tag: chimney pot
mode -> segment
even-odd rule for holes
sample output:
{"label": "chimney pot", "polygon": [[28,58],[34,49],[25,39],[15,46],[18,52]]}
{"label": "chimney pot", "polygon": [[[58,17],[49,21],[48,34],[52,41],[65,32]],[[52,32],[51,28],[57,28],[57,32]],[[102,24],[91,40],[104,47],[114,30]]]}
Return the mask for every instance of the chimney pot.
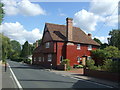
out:
{"label": "chimney pot", "polygon": [[92,34],[88,33],[88,35],[91,39],[92,38]]}

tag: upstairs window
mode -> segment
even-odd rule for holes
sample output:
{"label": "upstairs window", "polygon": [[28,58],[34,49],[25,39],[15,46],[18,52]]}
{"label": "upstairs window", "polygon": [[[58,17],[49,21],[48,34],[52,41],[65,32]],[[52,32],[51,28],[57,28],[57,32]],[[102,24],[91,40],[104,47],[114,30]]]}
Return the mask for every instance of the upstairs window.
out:
{"label": "upstairs window", "polygon": [[49,48],[50,46],[50,42],[46,42],[46,48]]}
{"label": "upstairs window", "polygon": [[88,50],[92,50],[92,45],[88,45]]}
{"label": "upstairs window", "polygon": [[52,54],[48,54],[48,61],[51,62],[52,60]]}
{"label": "upstairs window", "polygon": [[80,44],[77,44],[77,49],[80,50],[81,48]]}

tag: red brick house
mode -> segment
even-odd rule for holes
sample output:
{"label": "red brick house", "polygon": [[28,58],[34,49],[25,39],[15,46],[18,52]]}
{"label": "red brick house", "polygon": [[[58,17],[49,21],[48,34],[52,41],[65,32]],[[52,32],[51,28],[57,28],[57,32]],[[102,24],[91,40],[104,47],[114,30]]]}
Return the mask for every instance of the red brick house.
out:
{"label": "red brick house", "polygon": [[67,25],[62,25],[47,23],[45,25],[44,31],[41,43],[39,46],[37,41],[36,48],[33,53],[32,59],[33,64],[38,64],[46,67],[50,67],[51,63],[55,68],[60,64],[63,59],[69,59],[70,61],[70,66],[73,66],[75,64],[80,64],[81,60],[83,65],[84,63],[85,65],[85,60],[90,58],[90,51],[99,48],[100,45],[91,38],[91,34],[86,35],[81,29],[77,27],[73,27],[72,19],[67,17],[66,22]]}

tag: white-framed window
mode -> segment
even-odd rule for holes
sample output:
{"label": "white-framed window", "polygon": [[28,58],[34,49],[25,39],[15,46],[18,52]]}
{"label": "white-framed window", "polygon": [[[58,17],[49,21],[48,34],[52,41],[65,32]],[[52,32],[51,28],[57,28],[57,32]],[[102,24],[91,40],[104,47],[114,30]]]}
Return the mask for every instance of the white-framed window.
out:
{"label": "white-framed window", "polygon": [[34,61],[36,61],[36,57],[34,57]]}
{"label": "white-framed window", "polygon": [[89,57],[88,55],[87,60],[91,60],[92,59],[90,55]]}
{"label": "white-framed window", "polygon": [[41,57],[39,57],[39,62],[41,62]]}
{"label": "white-framed window", "polygon": [[88,50],[92,50],[92,45],[88,45]]}
{"label": "white-framed window", "polygon": [[42,59],[43,63],[44,61],[44,56]]}
{"label": "white-framed window", "polygon": [[81,45],[79,44],[77,44],[77,49],[80,50],[81,49]]}
{"label": "white-framed window", "polygon": [[78,57],[77,58],[77,62],[80,63],[81,63],[82,58]]}
{"label": "white-framed window", "polygon": [[52,54],[48,54],[48,61],[51,62],[52,60]]}
{"label": "white-framed window", "polygon": [[46,44],[46,48],[49,48],[50,46],[50,42],[46,42],[45,46]]}

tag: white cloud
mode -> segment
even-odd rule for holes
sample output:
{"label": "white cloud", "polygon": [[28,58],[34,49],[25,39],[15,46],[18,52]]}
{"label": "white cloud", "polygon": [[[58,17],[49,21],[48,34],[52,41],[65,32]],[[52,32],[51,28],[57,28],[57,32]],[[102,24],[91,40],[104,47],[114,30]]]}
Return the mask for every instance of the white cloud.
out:
{"label": "white cloud", "polygon": [[0,27],[1,28],[0,33],[2,29],[2,31],[4,34],[5,35],[12,39],[12,40],[16,40],[20,42],[22,45],[25,41],[29,41],[29,43],[32,43],[41,38],[42,38],[42,33],[40,33],[39,29],[36,28],[31,31],[27,31],[23,26],[24,25],[22,25],[18,22],[14,23],[5,23],[0,26]]}
{"label": "white cloud", "polygon": [[[118,12],[118,1],[120,0],[92,0],[90,7],[90,12],[93,12],[95,14],[102,15],[106,15],[117,14]],[[113,12],[114,12],[114,13],[113,14]]]}
{"label": "white cloud", "polygon": [[98,1],[99,0],[92,0],[94,1],[90,3],[92,4],[89,6],[91,6],[89,11],[93,13],[102,17],[103,17],[104,20],[103,21],[106,25],[111,26],[117,26],[118,24],[118,1],[120,0],[108,0],[110,1],[106,0],[102,0]]}
{"label": "white cloud", "polygon": [[32,3],[28,0],[23,0],[19,2],[17,2],[14,0],[3,0],[1,1],[5,4],[4,8],[6,16],[7,15],[14,15],[21,14],[27,16],[43,15],[45,14],[45,11],[41,8],[39,4],[34,4]]}
{"label": "white cloud", "polygon": [[109,16],[105,18],[106,25],[111,26],[116,26],[117,23],[118,25],[118,15],[111,15],[113,16]]}
{"label": "white cloud", "polygon": [[90,9],[88,11],[83,9],[82,10],[75,13],[74,16],[74,26],[80,27],[81,29],[86,31],[87,32],[95,31],[96,29],[96,25],[97,27],[98,23],[104,23],[103,25],[111,26],[116,27],[118,24],[118,9],[117,4],[118,6],[118,0],[109,0],[111,1],[105,0],[92,0],[91,4],[90,2],[90,7],[89,7]]}
{"label": "white cloud", "polygon": [[96,26],[98,21],[102,20],[102,18],[100,16],[96,15],[93,13],[87,11],[83,9],[82,10],[74,14],[74,26],[80,27],[82,29],[86,31],[94,31],[95,30],[95,26]]}
{"label": "white cloud", "polygon": [[95,36],[92,38],[97,38],[98,39],[103,43],[108,43],[108,42],[107,38],[110,36]]}

